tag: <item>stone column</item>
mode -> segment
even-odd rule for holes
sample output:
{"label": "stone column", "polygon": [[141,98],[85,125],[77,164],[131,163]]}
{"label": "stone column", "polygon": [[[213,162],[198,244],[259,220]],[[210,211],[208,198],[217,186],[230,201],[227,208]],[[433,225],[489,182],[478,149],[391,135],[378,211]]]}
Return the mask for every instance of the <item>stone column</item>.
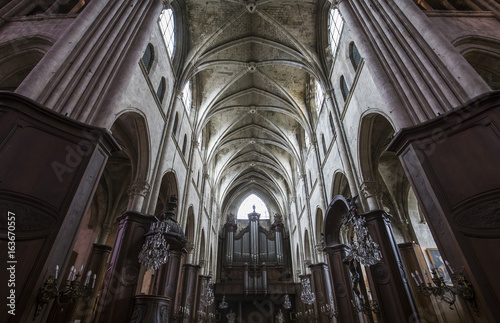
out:
{"label": "stone column", "polygon": [[327,323],[331,322],[330,318],[324,314],[321,313],[321,308],[327,304],[331,305],[335,307],[333,299],[333,293],[330,278],[330,274],[327,263],[319,263],[317,264],[313,264],[308,267],[311,269],[312,284],[316,299],[314,304],[316,312],[318,316],[318,322],[323,323]]}
{"label": "stone column", "polygon": [[92,123],[93,119],[100,125],[109,124],[121,102],[120,100],[144,51],[153,28],[157,25],[157,20],[163,6],[160,0],[137,1],[133,0],[114,1],[103,0],[101,1],[91,1],[73,22],[16,90],[19,93],[39,102],[56,111],[83,122]]}
{"label": "stone column", "polygon": [[131,211],[141,212],[142,206],[144,202],[145,197],[150,191],[150,185],[147,181],[143,180],[137,180],[130,186],[127,192],[129,196],[129,201],[127,209]]}
{"label": "stone column", "polygon": [[164,270],[162,274],[162,278],[160,279],[159,286],[158,294],[166,297],[167,301],[168,313],[169,320],[173,320],[173,314],[177,309],[174,308],[178,283],[180,279],[180,268],[182,260],[186,253],[187,252],[183,249],[179,250],[171,250],[168,257],[168,262],[164,265]]}
{"label": "stone column", "polygon": [[361,55],[368,62],[367,66],[379,82],[381,93],[387,104],[388,109],[387,113],[391,113],[398,129],[412,124],[423,122],[452,109],[477,95],[491,90],[465,59],[441,33],[435,29],[429,19],[412,1],[378,0],[340,0],[340,11],[352,35]]}
{"label": "stone column", "polygon": [[368,210],[375,210],[380,209],[380,205],[379,200],[380,193],[379,184],[375,182],[364,182],[361,186],[361,192],[366,200],[368,205]]}
{"label": "stone column", "polygon": [[[190,316],[177,320],[180,322],[187,323],[191,322],[191,319],[195,313],[196,293],[196,286],[199,271],[201,267],[197,265],[191,264],[185,264],[183,270],[184,271],[183,276],[182,287],[180,297],[178,304],[189,310]],[[174,310],[177,311],[177,309]]]}
{"label": "stone column", "polygon": [[417,309],[409,284],[407,275],[403,265],[399,251],[392,233],[392,229],[390,223],[390,215],[381,210],[375,210],[359,215],[361,217],[365,217],[368,231],[375,242],[379,244],[382,257],[378,263],[369,267],[372,279],[372,290],[375,294],[380,311],[380,316],[384,322],[412,322],[419,321],[419,317]]}
{"label": "stone column", "polygon": [[136,292],[141,264],[138,261],[138,256],[143,246],[145,234],[149,231],[150,225],[154,218],[137,212],[126,212],[118,218],[119,224],[117,235],[111,256],[110,264],[107,270],[103,285],[102,294],[99,304],[96,322],[126,322],[130,318],[133,304],[133,298]]}
{"label": "stone column", "polygon": [[347,246],[340,244],[335,246],[329,246],[325,247],[326,253],[327,251],[332,285],[334,290],[334,300],[335,310],[339,312],[337,319],[338,322],[347,323],[357,323],[358,316],[353,309],[352,304],[355,300],[350,273],[348,268],[342,263],[347,254]]}

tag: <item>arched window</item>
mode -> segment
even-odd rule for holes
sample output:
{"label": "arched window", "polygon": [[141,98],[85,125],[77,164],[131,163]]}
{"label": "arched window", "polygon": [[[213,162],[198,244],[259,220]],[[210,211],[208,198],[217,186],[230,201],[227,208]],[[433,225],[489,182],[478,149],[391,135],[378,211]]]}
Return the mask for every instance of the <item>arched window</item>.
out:
{"label": "arched window", "polygon": [[184,87],[182,94],[182,98],[186,108],[187,113],[189,114],[191,106],[192,95],[191,90],[191,82],[187,82],[185,86]]}
{"label": "arched window", "polygon": [[352,64],[354,68],[354,70],[357,70],[361,61],[361,57],[357,48],[354,42],[351,42],[349,46],[349,54],[351,61]]}
{"label": "arched window", "polygon": [[172,133],[175,135],[177,131],[178,125],[178,112],[176,112],[174,120],[173,128],[172,129]]}
{"label": "arched window", "polygon": [[264,202],[259,197],[254,194],[250,194],[240,205],[237,215],[237,219],[248,220],[248,214],[253,212],[253,206],[255,206],[255,212],[261,214],[260,219],[269,219],[269,213],[267,208]]}
{"label": "arched window", "polygon": [[330,10],[329,29],[329,35],[330,45],[332,53],[332,56],[336,56],[337,49],[339,44],[339,42],[343,27],[343,20],[338,9],[334,8]]}
{"label": "arched window", "polygon": [[142,61],[145,67],[147,72],[149,73],[151,69],[153,63],[154,57],[154,49],[152,44],[150,42],[147,46],[142,58]]}
{"label": "arched window", "polygon": [[159,23],[160,29],[170,58],[173,56],[175,42],[174,31],[174,18],[172,9],[164,9],[160,15],[159,19]]}
{"label": "arched window", "polygon": [[321,108],[323,102],[324,96],[323,91],[321,85],[318,80],[316,80],[315,85],[315,99],[316,107],[318,110],[318,112]]}
{"label": "arched window", "polygon": [[184,136],[182,148],[182,154],[185,155],[187,146],[187,135],[185,134]]}
{"label": "arched window", "polygon": [[162,102],[165,94],[166,85],[166,81],[164,77],[162,77],[159,85],[157,91],[157,96],[159,101]]}
{"label": "arched window", "polygon": [[349,94],[349,89],[345,80],[344,76],[343,75],[340,77],[340,81],[341,91],[344,101],[346,100]]}

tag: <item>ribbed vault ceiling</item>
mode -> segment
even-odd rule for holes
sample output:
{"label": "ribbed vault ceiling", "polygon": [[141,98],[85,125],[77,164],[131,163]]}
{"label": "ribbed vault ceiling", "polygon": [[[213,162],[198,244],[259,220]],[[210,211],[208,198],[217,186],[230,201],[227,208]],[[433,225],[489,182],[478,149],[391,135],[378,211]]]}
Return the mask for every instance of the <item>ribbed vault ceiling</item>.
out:
{"label": "ribbed vault ceiling", "polygon": [[216,197],[224,210],[233,201],[242,199],[250,193],[255,193],[284,212],[295,187],[293,171],[299,169],[303,156],[311,131],[310,113],[306,104],[306,87],[312,78],[320,78],[319,58],[316,53],[316,17],[318,9],[316,0],[263,0],[254,2],[242,0],[185,0],[189,35],[189,52],[183,79],[190,79],[193,84],[195,105],[197,110],[194,123],[197,136],[202,138],[201,147],[212,180],[218,191]]}

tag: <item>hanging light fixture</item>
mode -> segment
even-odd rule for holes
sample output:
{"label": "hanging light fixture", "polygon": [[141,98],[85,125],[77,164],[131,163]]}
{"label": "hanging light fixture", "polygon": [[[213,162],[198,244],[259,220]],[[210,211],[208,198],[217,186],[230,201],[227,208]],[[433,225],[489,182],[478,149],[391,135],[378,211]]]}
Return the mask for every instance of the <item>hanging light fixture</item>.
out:
{"label": "hanging light fixture", "polygon": [[151,224],[149,232],[146,235],[146,240],[139,255],[139,263],[143,264],[147,269],[152,269],[157,270],[159,266],[163,265],[167,262],[169,253],[170,246],[167,242],[165,238],[165,234],[170,231],[170,226],[166,220],[160,221],[155,217],[158,221]]}
{"label": "hanging light fixture", "polygon": [[284,308],[286,309],[290,309],[292,305],[288,294],[286,294],[284,298],[285,298],[283,305]]}
{"label": "hanging light fixture", "polygon": [[313,304],[315,300],[315,296],[313,291],[312,291],[310,283],[310,277],[306,277],[301,279],[302,287],[301,299],[305,304],[309,305]]}
{"label": "hanging light fixture", "polygon": [[202,299],[207,307],[211,305],[214,301],[215,299],[213,289],[213,283],[212,283],[209,281],[205,281],[204,284],[204,293],[202,297]]}
{"label": "hanging light fixture", "polygon": [[347,243],[348,249],[348,255],[357,260],[361,264],[365,266],[370,266],[375,264],[381,260],[382,256],[379,245],[376,243],[368,233],[368,229],[366,226],[366,218],[358,216],[355,203],[357,196],[350,200],[349,201],[349,215],[343,219],[344,225],[352,224],[354,234],[356,237],[356,241],[352,237],[351,242]]}
{"label": "hanging light fixture", "polygon": [[224,309],[228,308],[228,304],[225,300],[225,296],[224,294],[222,300],[219,305],[219,309]]}

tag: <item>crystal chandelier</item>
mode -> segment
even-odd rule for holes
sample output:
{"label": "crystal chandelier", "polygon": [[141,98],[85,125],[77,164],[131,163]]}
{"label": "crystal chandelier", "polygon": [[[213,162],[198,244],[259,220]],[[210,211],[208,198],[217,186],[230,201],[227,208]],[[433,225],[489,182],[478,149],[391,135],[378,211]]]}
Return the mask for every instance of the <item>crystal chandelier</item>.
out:
{"label": "crystal chandelier", "polygon": [[302,290],[301,299],[305,304],[310,305],[315,301],[315,296],[313,292],[312,291],[310,283],[310,278],[308,277],[306,277],[302,279]]}
{"label": "crystal chandelier", "polygon": [[349,249],[349,254],[360,263],[365,266],[370,266],[375,264],[381,260],[382,256],[379,246],[372,238],[368,233],[368,229],[365,225],[366,221],[365,218],[359,217],[353,217],[352,221],[354,233],[356,236],[357,240],[352,239],[347,245]]}
{"label": "crystal chandelier", "polygon": [[285,298],[283,305],[284,308],[286,309],[290,309],[292,305],[288,294],[286,294],[284,298]]}
{"label": "crystal chandelier", "polygon": [[350,200],[348,200],[349,206],[348,215],[345,215],[342,221],[344,225],[352,224],[354,233],[356,240],[351,237],[351,242],[347,243],[348,249],[348,256],[357,260],[361,264],[365,266],[369,266],[373,265],[381,260],[382,256],[379,246],[368,233],[368,230],[366,226],[366,218],[358,216],[355,203],[357,198],[357,196]]}
{"label": "crystal chandelier", "polygon": [[165,238],[165,234],[170,231],[170,227],[169,223],[165,220],[162,221],[154,222],[151,224],[149,232],[146,235],[146,240],[139,255],[139,263],[143,264],[147,269],[152,269],[157,270],[159,266],[163,265],[167,262],[169,253],[170,246],[167,242]]}
{"label": "crystal chandelier", "polygon": [[219,305],[219,309],[224,309],[228,308],[228,304],[225,300],[225,296],[224,294],[222,300]]}
{"label": "crystal chandelier", "polygon": [[215,299],[213,289],[213,284],[209,281],[205,281],[204,284],[204,289],[205,291],[202,297],[202,299],[207,307],[211,305],[214,301]]}

